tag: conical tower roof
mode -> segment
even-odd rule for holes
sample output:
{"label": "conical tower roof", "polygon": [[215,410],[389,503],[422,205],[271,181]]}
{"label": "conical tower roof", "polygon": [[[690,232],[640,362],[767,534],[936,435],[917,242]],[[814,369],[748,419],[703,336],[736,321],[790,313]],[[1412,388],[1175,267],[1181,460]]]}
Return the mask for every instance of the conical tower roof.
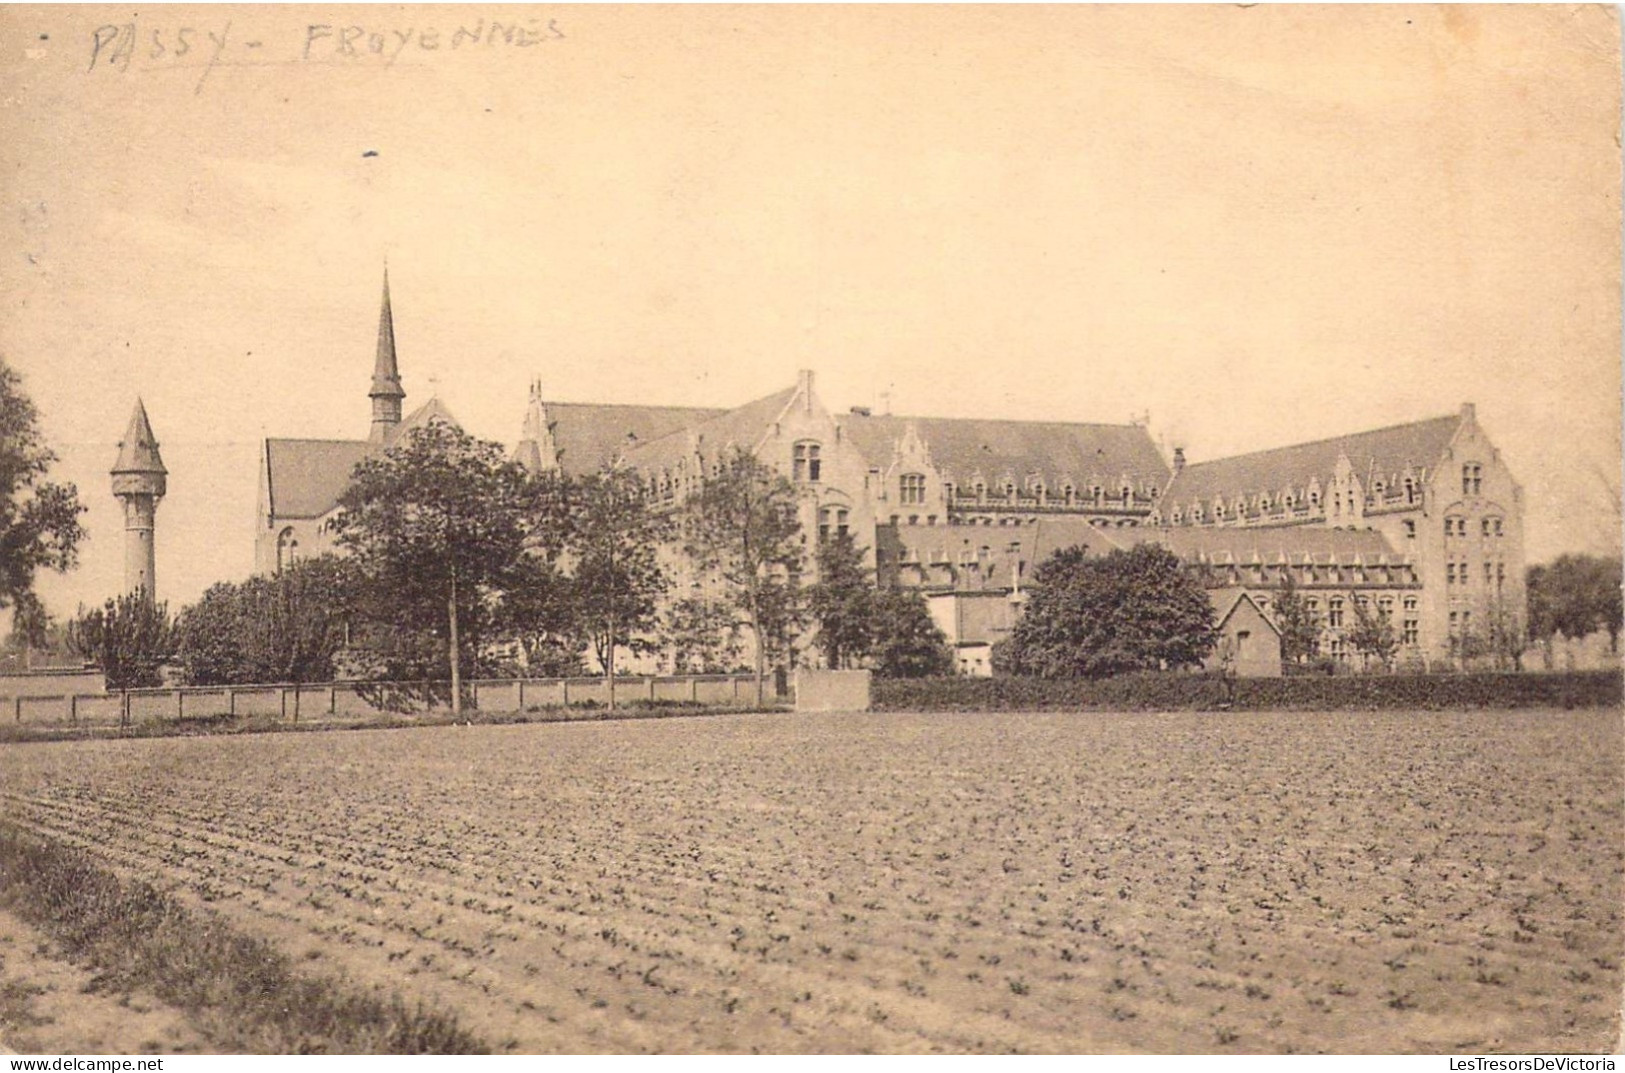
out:
{"label": "conical tower roof", "polygon": [[154,435],[142,401],[138,398],[127,429],[120,444],[120,452],[112,472],[116,476],[122,474],[152,474],[161,476],[167,474],[159,452],[159,445]]}
{"label": "conical tower roof", "polygon": [[398,371],[387,268],[385,267],[375,368],[369,397],[403,398],[405,394]]}

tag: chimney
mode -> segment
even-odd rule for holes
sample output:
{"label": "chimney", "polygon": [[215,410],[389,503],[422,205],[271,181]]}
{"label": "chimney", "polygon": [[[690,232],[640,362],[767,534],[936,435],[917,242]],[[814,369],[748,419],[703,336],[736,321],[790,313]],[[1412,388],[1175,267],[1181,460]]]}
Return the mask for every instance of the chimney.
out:
{"label": "chimney", "polygon": [[809,369],[798,370],[798,379],[797,386],[803,405],[804,412],[811,412],[814,372]]}
{"label": "chimney", "polygon": [[1182,471],[1185,466],[1185,456],[1182,446],[1176,446],[1173,451],[1173,459],[1172,464],[1173,472],[1176,476]]}
{"label": "chimney", "polygon": [[1470,402],[1466,402],[1462,405],[1460,414],[1462,421],[1466,423],[1476,423],[1476,408],[1474,403]]}

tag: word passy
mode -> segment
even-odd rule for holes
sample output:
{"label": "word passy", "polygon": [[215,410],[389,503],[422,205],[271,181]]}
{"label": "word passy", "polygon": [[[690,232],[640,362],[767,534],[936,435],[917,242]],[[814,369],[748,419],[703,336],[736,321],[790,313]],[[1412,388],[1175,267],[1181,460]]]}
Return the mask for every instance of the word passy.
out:
{"label": "word passy", "polygon": [[565,37],[556,20],[534,18],[505,21],[480,18],[449,26],[393,27],[313,23],[298,24],[273,34],[243,32],[227,20],[211,26],[145,24],[139,21],[100,25],[91,34],[88,69],[130,70],[132,65],[144,68],[195,66],[251,66],[296,63],[394,62],[406,53],[527,49]]}

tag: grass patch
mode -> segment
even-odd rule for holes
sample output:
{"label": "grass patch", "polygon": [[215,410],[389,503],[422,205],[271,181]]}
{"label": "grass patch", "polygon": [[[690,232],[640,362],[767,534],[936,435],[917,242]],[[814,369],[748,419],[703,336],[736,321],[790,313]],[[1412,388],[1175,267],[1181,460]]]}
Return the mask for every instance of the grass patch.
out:
{"label": "grass patch", "polygon": [[88,853],[0,821],[0,904],[58,940],[71,956],[95,969],[98,983],[109,989],[142,988],[187,1013],[198,1029],[224,1050],[235,1053],[480,1054],[489,1049],[451,1015],[347,985],[339,980],[294,972],[291,960],[267,942],[237,933],[215,914],[193,912],[147,883],[121,879]]}

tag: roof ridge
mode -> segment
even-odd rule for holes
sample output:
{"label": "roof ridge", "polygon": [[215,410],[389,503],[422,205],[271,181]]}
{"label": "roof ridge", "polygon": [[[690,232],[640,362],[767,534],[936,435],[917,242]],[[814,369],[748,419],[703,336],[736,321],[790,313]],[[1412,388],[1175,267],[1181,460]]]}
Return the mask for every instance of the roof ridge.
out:
{"label": "roof ridge", "polygon": [[712,411],[718,414],[732,412],[729,408],[693,405],[646,404],[618,402],[610,403],[579,402],[541,399],[541,406],[580,406],[604,409],[611,408],[651,410],[697,410]]}
{"label": "roof ridge", "polygon": [[352,438],[343,439],[335,438],[280,437],[279,437],[265,437],[265,443],[310,443],[370,445],[372,441],[364,439]]}
{"label": "roof ridge", "polygon": [[1275,452],[1322,445],[1358,437],[1373,435],[1426,424],[1461,418],[1459,412],[1397,423],[1373,429],[1368,429],[1334,435],[1267,448],[1188,463],[1180,473],[1184,473],[1198,467],[1233,460],[1250,458]]}
{"label": "roof ridge", "polygon": [[1071,428],[1116,429],[1139,429],[1145,427],[1134,423],[1087,422],[1026,418],[975,417],[956,417],[885,414],[856,414],[849,412],[831,414],[838,420],[850,417],[872,420],[888,419],[903,421],[964,422],[983,422],[1032,425]]}
{"label": "roof ridge", "polygon": [[663,435],[646,441],[639,442],[628,454],[639,452],[652,448],[676,437],[692,435],[706,426],[739,413],[754,406],[769,402],[781,396],[793,396],[798,389],[796,385],[748,401],[736,407],[722,411],[698,423],[674,430]]}

